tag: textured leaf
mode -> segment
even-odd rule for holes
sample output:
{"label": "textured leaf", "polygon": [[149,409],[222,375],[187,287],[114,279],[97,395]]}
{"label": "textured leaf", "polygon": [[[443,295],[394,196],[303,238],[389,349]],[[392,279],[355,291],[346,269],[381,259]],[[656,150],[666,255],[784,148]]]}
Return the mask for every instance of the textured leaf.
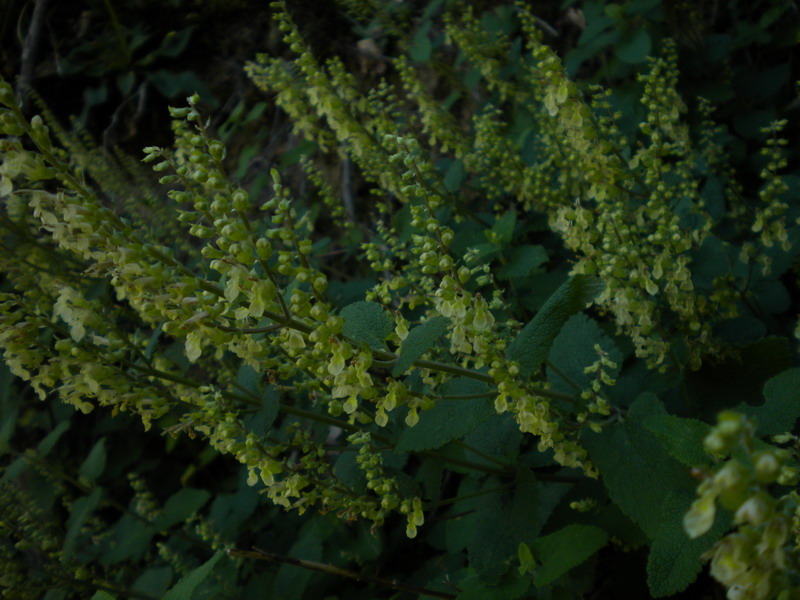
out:
{"label": "textured leaf", "polygon": [[157,567],[149,568],[137,578],[132,587],[132,590],[155,597],[162,597],[166,592],[172,579],[172,568],[168,566],[163,567]]}
{"label": "textured leaf", "polygon": [[501,245],[507,245],[511,242],[517,219],[516,211],[512,210],[509,210],[497,219],[493,225],[492,230],[498,237],[498,243]]}
{"label": "textured leaf", "polygon": [[508,492],[500,492],[479,497],[473,536],[468,548],[470,566],[478,571],[482,579],[491,579],[504,571],[506,561],[517,557],[520,542],[530,543],[534,541],[555,506],[569,488],[569,484],[545,484],[538,482],[530,470],[519,470],[515,488]]}
{"label": "textured leaf", "polygon": [[546,250],[541,245],[523,245],[521,246],[516,246],[509,251],[510,257],[508,263],[500,267],[497,273],[498,278],[506,280],[527,277],[549,259]]}
{"label": "textured leaf", "polygon": [[763,394],[765,401],[763,405],[755,407],[747,405],[742,405],[736,409],[757,421],[757,431],[759,436],[773,435],[792,431],[797,420],[800,415],[800,368],[792,368],[784,371],[768,380],[764,385]]}
{"label": "textured leaf", "polygon": [[[467,445],[478,450],[484,454],[508,462],[514,462],[519,453],[524,437],[518,425],[510,413],[497,414],[486,421],[477,429],[466,436],[464,440]],[[478,463],[485,463],[488,467],[494,464],[475,454],[469,458]]]}
{"label": "textured leaf", "polygon": [[606,544],[609,538],[608,533],[597,527],[579,524],[573,524],[536,540],[531,548],[533,554],[542,564],[536,568],[534,580],[537,587],[547,586],[561,576],[582,563]]}
{"label": "textured leaf", "polygon": [[170,497],[165,504],[162,512],[153,523],[156,528],[163,530],[183,521],[189,517],[203,506],[209,499],[211,495],[208,491],[191,488],[183,488]]}
{"label": "textured leaf", "polygon": [[696,496],[688,490],[672,492],[666,496],[661,508],[662,525],[651,547],[647,563],[648,583],[653,597],[670,596],[680,592],[693,582],[702,568],[701,555],[720,539],[730,526],[730,516],[725,513],[718,515],[716,523],[708,533],[695,539],[690,539],[683,527],[683,516],[688,510]]}
{"label": "textured leaf", "polygon": [[393,377],[397,377],[401,375],[419,358],[433,346],[436,340],[445,330],[449,323],[449,318],[441,317],[435,317],[411,329],[400,347],[398,358],[392,372]]}
{"label": "textured leaf", "polygon": [[602,282],[593,276],[577,275],[568,280],[558,288],[537,313],[535,317],[523,328],[507,349],[508,358],[519,363],[521,376],[526,379],[545,361],[550,347],[564,324],[572,315],[586,307],[602,289]]}
{"label": "textured leaf", "polygon": [[79,477],[87,481],[92,482],[104,471],[106,459],[105,438],[101,438],[93,447],[89,454],[82,464],[79,471]]}
{"label": "textured leaf", "polygon": [[384,341],[394,328],[394,321],[378,303],[364,301],[358,301],[343,308],[340,315],[344,320],[343,334],[359,343],[364,343],[373,349],[380,350],[385,348]]}
{"label": "textured leaf", "polygon": [[[588,388],[595,377],[595,373],[585,374],[584,369],[600,359],[594,348],[596,343],[609,354],[609,358],[620,365],[622,361],[622,355],[612,340],[606,336],[596,322],[584,314],[580,313],[571,317],[564,325],[555,339],[549,352],[549,363],[556,367],[561,374],[548,367],[548,380],[552,383],[555,390],[571,393]],[[619,368],[607,371],[612,378],[616,378]],[[575,388],[572,384],[578,385],[579,390]]]}
{"label": "textured leaf", "polygon": [[102,488],[95,488],[88,496],[84,496],[75,501],[70,510],[70,516],[67,522],[67,531],[64,539],[63,552],[65,557],[70,557],[74,552],[76,543],[86,520],[96,508],[102,496]]}
{"label": "textured leaf", "polygon": [[343,452],[338,458],[334,466],[334,474],[337,479],[349,489],[358,494],[364,494],[368,488],[366,486],[367,482],[364,472],[359,466],[356,460],[358,454],[354,452]]}
{"label": "textured leaf", "polygon": [[623,37],[621,41],[614,46],[614,50],[617,57],[623,61],[630,64],[638,64],[645,61],[651,50],[651,39],[648,33],[644,29],[636,28]]}
{"label": "textured leaf", "polygon": [[261,398],[261,406],[256,412],[245,417],[244,422],[245,426],[248,431],[260,436],[265,436],[270,430],[279,412],[280,407],[276,391],[271,388],[259,394]]}
{"label": "textured leaf", "polygon": [[651,416],[644,421],[645,425],[659,440],[669,454],[687,466],[694,467],[710,466],[711,460],[704,450],[703,441],[711,429],[709,425],[698,420],[678,417],[673,415],[663,414]]}
{"label": "textured leaf", "polygon": [[[439,400],[433,408],[422,413],[418,425],[404,430],[396,447],[396,451],[401,453],[434,449],[461,438],[470,433],[495,414],[492,398]],[[464,378],[458,378],[450,381],[443,391],[447,395],[465,395],[483,393],[489,388],[484,383]]]}
{"label": "textured leaf", "polygon": [[695,484],[686,468],[668,454],[656,437],[643,425],[646,419],[654,415],[666,414],[662,404],[654,394],[646,393],[638,397],[631,406],[625,420],[607,427],[600,433],[587,433],[583,441],[593,463],[597,466],[612,501],[631,519],[642,528],[650,539],[655,538],[660,528],[660,507],[666,496],[674,490],[685,489],[693,493]]}
{"label": "textured leaf", "polygon": [[131,514],[125,514],[112,528],[110,534],[102,540],[102,551],[100,555],[100,561],[104,566],[113,565],[128,560],[137,561],[141,559],[150,548],[150,543],[157,531],[150,525],[143,522]]}
{"label": "textured leaf", "polygon": [[163,600],[192,600],[195,590],[199,586],[208,578],[216,564],[224,555],[224,552],[217,552],[214,556],[201,566],[193,570],[181,579],[164,595]]}
{"label": "textured leaf", "polygon": [[[526,576],[521,577],[507,574],[499,583],[485,583],[476,577],[471,577],[460,582],[461,592],[456,596],[456,600],[513,600],[524,597],[529,598],[525,594],[531,586],[530,577]],[[449,593],[451,588],[447,587],[440,587],[440,592]],[[429,600],[429,596],[421,595],[420,599]],[[429,585],[428,589],[437,589]]]}

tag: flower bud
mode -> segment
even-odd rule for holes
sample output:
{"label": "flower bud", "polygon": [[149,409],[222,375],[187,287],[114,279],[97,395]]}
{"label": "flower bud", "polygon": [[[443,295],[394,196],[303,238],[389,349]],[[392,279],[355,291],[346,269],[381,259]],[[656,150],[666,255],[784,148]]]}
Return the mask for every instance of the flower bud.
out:
{"label": "flower bud", "polygon": [[737,524],[748,523],[755,525],[759,525],[765,522],[772,514],[772,499],[762,494],[758,494],[753,496],[746,501],[737,509],[734,519]]}
{"label": "flower bud", "polygon": [[754,458],[755,475],[758,481],[762,483],[771,483],[776,480],[780,472],[781,464],[773,452],[763,452],[757,454]]}
{"label": "flower bud", "polygon": [[706,494],[694,501],[690,509],[684,517],[683,522],[684,528],[690,538],[696,538],[706,533],[714,523],[716,512],[715,496],[712,494]]}

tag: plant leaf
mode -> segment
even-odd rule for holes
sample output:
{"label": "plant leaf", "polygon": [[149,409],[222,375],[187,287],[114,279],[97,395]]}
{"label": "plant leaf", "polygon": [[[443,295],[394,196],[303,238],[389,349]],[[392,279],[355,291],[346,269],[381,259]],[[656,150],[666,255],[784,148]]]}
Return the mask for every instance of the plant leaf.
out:
{"label": "plant leaf", "polygon": [[755,407],[744,404],[739,406],[737,410],[756,420],[757,424],[757,432],[759,436],[773,435],[792,431],[797,420],[800,415],[800,368],[790,368],[771,378],[764,384],[763,393],[765,400],[763,405]]}
{"label": "plant leaf", "polygon": [[89,454],[83,462],[79,471],[79,478],[87,481],[91,483],[96,480],[98,476],[102,473],[105,467],[106,457],[105,442],[105,438],[101,438],[93,447]]}
{"label": "plant leaf", "polygon": [[411,329],[402,344],[399,353],[396,363],[392,370],[392,377],[398,377],[407,371],[412,364],[433,346],[436,340],[445,330],[449,323],[449,319],[439,316],[431,319]]}
{"label": "plant leaf", "polygon": [[537,587],[547,586],[564,574],[582,563],[606,544],[609,538],[608,533],[601,529],[590,525],[574,524],[565,527],[551,534],[537,539],[532,545],[531,549],[532,553],[542,564],[536,568],[534,582]]}
{"label": "plant leaf", "polygon": [[[621,365],[623,356],[613,341],[602,331],[597,322],[584,314],[578,313],[568,320],[554,340],[549,352],[549,363],[556,367],[561,374],[548,366],[548,381],[552,383],[554,390],[572,394],[590,387],[595,374],[585,374],[584,369],[600,359],[594,348],[596,343],[609,354],[610,359]],[[616,378],[619,368],[612,370],[606,370],[612,378]],[[577,390],[572,384],[578,385]]]}
{"label": "plant leaf", "polygon": [[217,552],[212,558],[183,577],[164,595],[163,600],[192,600],[195,589],[208,578],[217,562],[225,555],[221,552]]}
{"label": "plant leaf", "polygon": [[602,282],[595,277],[584,275],[576,275],[565,282],[554,292],[532,320],[523,328],[509,346],[506,353],[508,358],[519,363],[521,378],[527,378],[545,361],[550,347],[564,324],[572,315],[586,307],[602,289]]}
{"label": "plant leaf", "polygon": [[199,489],[189,488],[183,488],[168,498],[165,504],[162,512],[155,520],[153,524],[158,530],[163,530],[185,520],[202,507],[209,499],[211,495],[208,491]]}
{"label": "plant leaf", "polygon": [[515,246],[509,250],[509,262],[498,269],[497,275],[499,279],[507,280],[527,277],[549,259],[548,254],[542,245],[522,245],[520,246]]}
{"label": "plant leaf", "polygon": [[360,301],[349,305],[342,309],[340,316],[344,319],[343,334],[359,343],[365,343],[371,348],[377,350],[385,349],[384,339],[393,331],[394,321],[379,304],[367,301]]}
{"label": "plant leaf", "polygon": [[661,414],[648,417],[644,422],[646,428],[654,433],[669,454],[687,466],[694,467],[711,466],[711,460],[704,450],[703,441],[710,431],[711,427],[707,424],[695,419],[683,418],[666,414]]}
{"label": "plant leaf", "polygon": [[625,35],[621,41],[614,46],[614,50],[617,57],[624,62],[631,64],[638,64],[644,62],[651,51],[651,40],[650,36],[644,29],[636,28]]}
{"label": "plant leaf", "polygon": [[556,505],[571,486],[563,483],[544,483],[537,481],[531,470],[523,469],[518,471],[515,487],[512,491],[489,494],[479,497],[476,509],[478,514],[471,542],[468,546],[468,554],[471,567],[477,570],[482,579],[488,580],[501,574],[505,568],[506,561],[517,557],[520,542],[531,544],[541,530]]}
{"label": "plant leaf", "polygon": [[[395,450],[400,453],[428,450],[440,447],[454,440],[462,438],[477,428],[496,413],[491,398],[439,400],[433,408],[421,414],[419,423],[413,427],[404,429]],[[445,393],[451,395],[466,395],[483,393],[488,390],[487,384],[466,378],[455,378],[442,388]]]}
{"label": "plant leaf", "polygon": [[582,441],[592,461],[598,468],[612,501],[653,540],[661,527],[661,504],[669,493],[682,488],[694,493],[695,484],[686,468],[670,456],[658,440],[644,425],[645,420],[653,415],[667,414],[656,395],[648,392],[639,396],[631,406],[625,420],[606,427],[600,434],[588,433]]}
{"label": "plant leaf", "polygon": [[95,509],[100,501],[102,494],[102,489],[98,487],[93,490],[88,496],[84,496],[75,501],[70,510],[70,516],[67,522],[67,531],[64,540],[63,551],[64,557],[70,557],[74,552],[75,546],[84,524],[86,520]]}
{"label": "plant leaf", "polygon": [[649,587],[654,597],[670,596],[682,591],[692,583],[702,568],[701,555],[711,547],[729,528],[731,524],[730,515],[721,511],[723,515],[718,515],[714,526],[705,534],[695,539],[690,539],[683,527],[683,516],[688,510],[695,498],[694,494],[686,490],[669,492],[662,504],[661,511],[662,526],[652,544],[648,558],[647,570]]}

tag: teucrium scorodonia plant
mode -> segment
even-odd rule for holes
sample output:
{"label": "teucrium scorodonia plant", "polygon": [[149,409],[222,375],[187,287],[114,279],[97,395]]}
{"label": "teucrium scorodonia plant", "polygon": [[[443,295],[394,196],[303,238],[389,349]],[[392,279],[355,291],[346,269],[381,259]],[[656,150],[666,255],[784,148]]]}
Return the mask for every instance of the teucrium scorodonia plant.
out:
{"label": "teucrium scorodonia plant", "polygon": [[[7,284],[0,299],[0,344],[6,364],[44,399],[52,393],[81,410],[129,411],[175,435],[197,435],[247,468],[249,482],[286,510],[333,512],[345,520],[367,519],[376,532],[397,512],[409,538],[426,529],[426,516],[462,506],[482,512],[482,494],[499,506],[495,555],[467,541],[470,568],[488,586],[502,576],[538,586],[563,585],[561,577],[603,549],[649,547],[648,582],[656,597],[681,591],[693,581],[705,555],[731,597],[762,598],[795,588],[795,493],[772,489],[796,483],[793,452],[757,441],[751,421],[727,412],[709,435],[709,410],[732,408],[770,424],[772,401],[788,410],[779,427],[763,431],[788,444],[799,409],[791,378],[767,367],[751,375],[765,387],[765,406],[697,406],[702,373],[728,368],[763,341],[730,333],[767,317],[760,305],[794,264],[797,209],[788,203],[781,120],[765,129],[763,181],[746,211],[735,203],[742,191],[728,167],[709,103],[679,94],[678,46],[667,38],[637,74],[639,127],[623,133],[614,91],[573,82],[524,2],[508,13],[510,33],[488,33],[471,11],[447,11],[436,51],[444,62],[459,55],[482,80],[457,116],[425,85],[426,65],[398,56],[385,80],[368,89],[339,59],[316,57],[284,2],[275,2],[274,16],[289,54],[258,57],[246,67],[248,75],[294,122],[294,132],[313,147],[301,164],[311,188],[296,185],[297,173],[271,169],[271,188],[255,192],[230,176],[227,150],[211,129],[197,94],[172,111],[174,140],[172,147],[146,147],[143,160],[159,174],[164,208],[124,214],[96,184],[90,161],[61,149],[41,117],[21,114],[9,83],[1,83],[3,271]],[[352,207],[338,201],[340,185],[323,166],[333,160],[347,161],[358,172],[360,197]],[[324,248],[347,251],[350,282]],[[731,512],[738,530],[721,538],[729,524],[717,515],[715,500]],[[510,49],[521,54],[517,65],[502,64]],[[689,468],[699,467],[699,500]],[[513,556],[522,562],[518,574],[505,562]],[[691,126],[690,109],[701,115],[701,126]]]}

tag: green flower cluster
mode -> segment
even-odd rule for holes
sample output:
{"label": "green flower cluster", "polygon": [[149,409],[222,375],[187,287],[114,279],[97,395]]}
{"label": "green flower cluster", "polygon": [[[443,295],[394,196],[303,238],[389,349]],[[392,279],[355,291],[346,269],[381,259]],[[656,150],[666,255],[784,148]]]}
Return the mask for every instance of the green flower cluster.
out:
{"label": "green flower cluster", "polygon": [[697,490],[699,496],[684,517],[684,527],[691,538],[699,537],[710,530],[716,519],[717,503],[734,514],[736,531],[723,537],[705,556],[711,563],[711,575],[728,588],[728,598],[759,600],[769,598],[790,598],[800,592],[793,575],[795,571],[791,550],[793,522],[800,507],[795,492],[776,498],[771,491],[773,485],[797,486],[800,475],[795,458],[790,451],[759,444],[754,437],[754,424],[739,414],[725,411],[719,415],[719,422],[705,438],[704,443],[707,452],[718,459],[727,459],[712,473],[703,474],[703,479]]}

